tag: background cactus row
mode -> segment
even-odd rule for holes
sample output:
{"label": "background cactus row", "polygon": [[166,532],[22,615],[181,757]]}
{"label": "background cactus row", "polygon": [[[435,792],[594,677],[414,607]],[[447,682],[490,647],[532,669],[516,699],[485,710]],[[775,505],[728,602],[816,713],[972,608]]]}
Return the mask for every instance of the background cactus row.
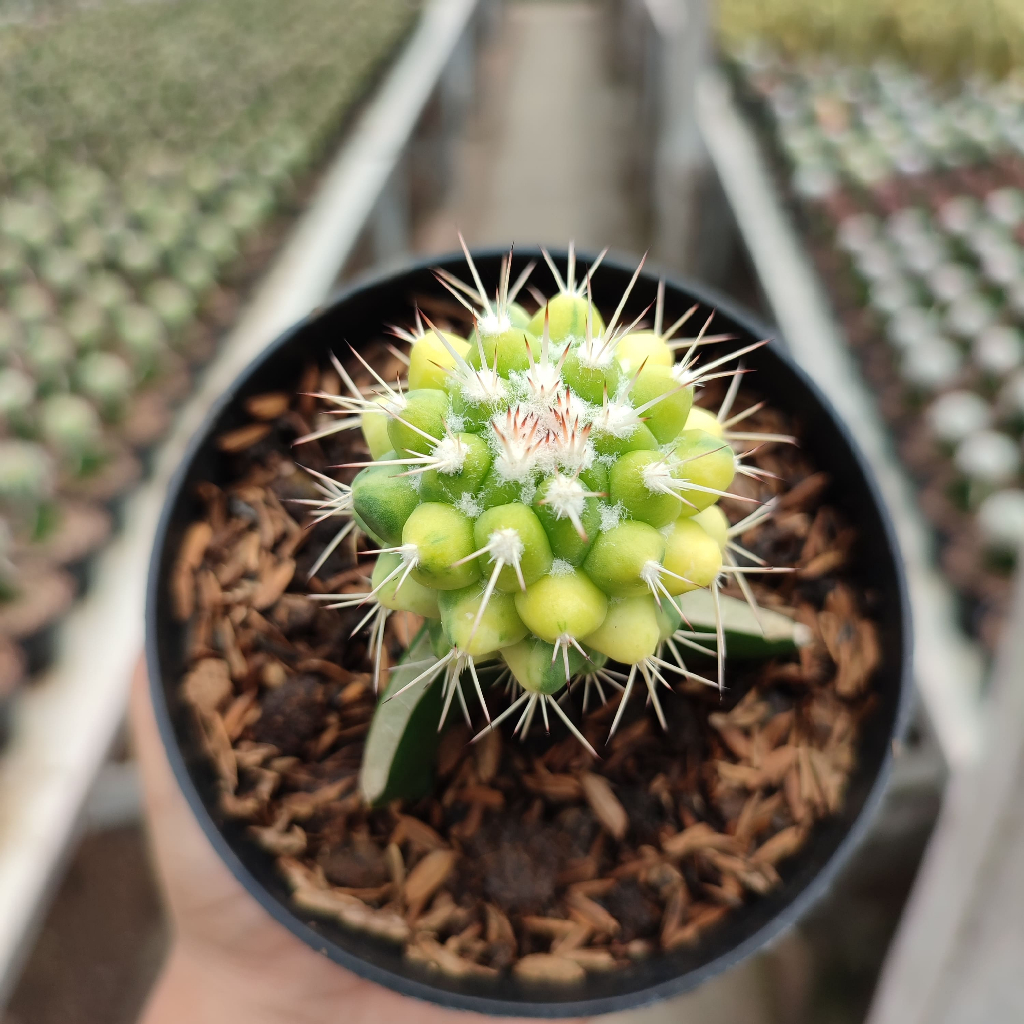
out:
{"label": "background cactus row", "polygon": [[818,57],[787,58],[763,44],[741,48],[733,64],[843,320],[900,443],[901,455],[920,485],[922,504],[943,539],[943,565],[963,596],[969,625],[991,643],[998,631],[1015,552],[1024,535],[1024,333],[1024,80],[1011,76],[999,82],[969,81],[953,89],[894,63],[844,64]]}
{"label": "background cactus row", "polygon": [[988,0],[980,5],[949,0],[866,0],[856,3],[838,3],[833,0],[720,0],[718,5],[720,30],[730,48],[754,37],[767,40],[793,54],[828,52],[850,62],[868,62],[885,55],[909,62],[940,77],[952,78],[980,70],[998,76],[1024,64],[1024,7],[1016,0]]}
{"label": "background cactus row", "polygon": [[159,439],[174,402],[188,392],[190,368],[207,358],[238,304],[237,293],[264,261],[353,102],[360,97],[413,22],[418,5],[412,0],[302,0],[288,5],[260,0],[185,0],[168,3],[2,7],[0,34],[0,639],[3,685],[10,686],[23,660],[7,641],[27,641],[30,670],[46,660],[45,635],[84,580],[83,563],[110,534],[108,504],[121,496],[140,475],[136,455]]}

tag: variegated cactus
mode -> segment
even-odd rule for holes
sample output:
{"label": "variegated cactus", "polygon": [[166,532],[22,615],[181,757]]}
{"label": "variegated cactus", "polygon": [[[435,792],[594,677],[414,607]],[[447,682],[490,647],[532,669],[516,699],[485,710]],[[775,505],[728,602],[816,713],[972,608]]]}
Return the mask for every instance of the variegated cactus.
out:
{"label": "variegated cactus", "polygon": [[[760,618],[745,576],[773,570],[738,546],[735,537],[771,510],[756,503],[749,519],[732,527],[717,505],[738,474],[759,475],[737,452],[745,443],[792,440],[734,429],[752,410],[729,416],[739,383],[738,360],[762,341],[700,364],[701,345],[727,338],[708,334],[710,316],[693,338],[678,337],[696,305],[668,327],[663,325],[664,286],[660,287],[650,331],[621,319],[642,262],[607,324],[591,302],[590,283],[600,257],[579,280],[571,247],[565,276],[544,253],[559,290],[532,317],[515,301],[533,266],[512,283],[510,253],[492,299],[467,251],[471,284],[439,271],[439,278],[472,314],[476,327],[468,339],[440,330],[420,314],[412,332],[398,332],[410,343],[408,381],[390,384],[366,364],[377,385],[369,392],[359,390],[339,360],[334,362],[348,393],[320,396],[336,406],[337,416],[309,437],[360,427],[372,456],[349,486],[321,476],[324,498],[316,513],[347,520],[314,568],[355,528],[363,531],[378,545],[369,593],[319,596],[331,607],[365,607],[379,677],[385,619],[396,609],[433,619],[434,655],[393,696],[440,681],[443,698],[442,724],[456,698],[469,719],[463,684],[472,685],[491,726],[518,712],[518,730],[526,735],[538,707],[546,724],[550,710],[586,745],[586,741],[554,697],[577,680],[604,699],[606,686],[626,690],[611,730],[615,731],[636,681],[642,679],[661,724],[665,724],[658,689],[672,674],[722,686],[726,642],[718,580],[732,575]],[[491,722],[478,665],[503,662],[501,675],[519,695]],[[718,415],[693,405],[695,390],[713,377],[733,377]],[[716,653],[719,671],[714,682],[688,670],[681,653],[687,648]],[[688,608],[711,632],[701,632],[688,615]]]}

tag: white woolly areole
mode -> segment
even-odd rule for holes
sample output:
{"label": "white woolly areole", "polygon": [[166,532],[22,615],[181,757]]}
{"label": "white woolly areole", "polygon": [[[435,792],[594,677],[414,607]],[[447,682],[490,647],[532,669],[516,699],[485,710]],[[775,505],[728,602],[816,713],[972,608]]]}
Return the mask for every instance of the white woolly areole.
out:
{"label": "white woolly areole", "polygon": [[644,466],[641,472],[641,478],[644,485],[650,493],[674,494],[680,485],[672,476],[669,464],[666,459],[661,459]]}
{"label": "white woolly areole", "polygon": [[594,430],[611,434],[619,439],[626,439],[632,435],[642,422],[632,405],[626,400],[619,400],[609,401],[593,413],[591,420]]}
{"label": "white woolly areole", "polygon": [[574,353],[582,366],[591,369],[604,369],[611,365],[614,355],[617,339],[609,339],[600,335],[588,341],[584,339],[576,346]]}
{"label": "white woolly areole", "polygon": [[480,317],[477,322],[478,333],[482,336],[486,335],[492,336],[501,334],[511,329],[513,325],[506,311],[497,311]]}
{"label": "white woolly areole", "polygon": [[434,467],[439,473],[447,475],[454,475],[462,471],[468,451],[468,446],[459,438],[455,436],[447,436],[436,444],[431,453],[432,458],[436,461]]}
{"label": "white woolly areole", "polygon": [[473,404],[496,405],[505,401],[508,395],[507,385],[504,379],[492,368],[484,368],[467,372],[463,370],[455,374],[459,386],[466,400]]}
{"label": "white woolly areole", "polygon": [[538,412],[547,410],[554,404],[563,386],[558,365],[550,362],[538,362],[525,371],[518,371],[515,375],[526,399]]}
{"label": "white woolly areole", "polygon": [[536,482],[531,478],[523,483],[520,494],[521,502],[528,507],[532,504],[536,495],[537,487]]}
{"label": "white woolly areole", "polygon": [[538,417],[541,425],[546,431],[540,464],[550,473],[560,468],[573,472],[589,468],[595,456],[593,445],[589,443],[589,436],[592,428],[589,423],[592,406],[565,387],[559,394],[556,403]]}
{"label": "white woolly areole", "polygon": [[525,546],[519,535],[518,531],[510,527],[504,527],[493,531],[488,538],[488,551],[493,561],[503,560],[507,564],[518,565],[524,552]]}
{"label": "white woolly areole", "polygon": [[648,586],[653,591],[657,589],[656,585],[663,571],[663,566],[655,560],[648,560],[644,564],[640,571],[639,576]]}
{"label": "white woolly areole", "polygon": [[411,565],[416,566],[419,562],[419,554],[417,545],[412,543],[400,545],[394,552],[398,554],[402,560],[403,564],[407,566]]}
{"label": "white woolly areole", "polygon": [[578,519],[584,511],[586,496],[584,488],[578,479],[560,474],[556,474],[549,482],[545,494],[544,502],[553,513],[557,519],[567,518]]}
{"label": "white woolly areole", "polygon": [[544,449],[551,471],[560,467],[570,472],[576,472],[589,468],[594,461],[595,453],[593,446],[589,441],[590,426],[581,424],[577,421],[571,425],[560,426],[547,435]]}
{"label": "white woolly areole", "polygon": [[671,375],[676,382],[685,386],[694,386],[695,392],[700,390],[702,374],[706,371],[704,367],[694,366],[692,361],[684,360],[673,364],[671,371]]}
{"label": "white woolly areole", "polygon": [[463,415],[452,412],[450,412],[446,419],[446,427],[452,433],[460,433],[465,432],[466,420]]}
{"label": "white woolly areole", "polygon": [[571,423],[576,422],[585,423],[589,422],[593,415],[593,408],[589,402],[579,396],[566,385],[558,395],[553,409],[552,415],[563,421]]}
{"label": "white woolly areole", "polygon": [[600,527],[602,532],[607,532],[617,527],[626,513],[624,507],[620,502],[613,505],[603,502],[599,503]]}
{"label": "white woolly areole", "polygon": [[543,443],[544,433],[535,414],[519,405],[493,418],[490,423],[488,434],[490,445],[495,454],[494,468],[500,480],[521,482],[530,478],[538,465],[540,448]]}
{"label": "white woolly areole", "polygon": [[594,461],[595,451],[589,440],[591,428],[588,422],[591,407],[564,387],[553,406],[541,411],[529,401],[518,404],[491,419],[488,440],[494,454],[494,470],[502,481],[526,482],[536,472],[550,474],[562,469],[573,473],[588,468]]}
{"label": "white woolly areole", "polygon": [[557,558],[553,560],[549,573],[552,577],[560,577],[574,574],[575,570],[573,566],[568,560]]}
{"label": "white woolly areole", "polygon": [[367,406],[367,411],[372,413],[374,404],[379,407],[381,411],[392,417],[400,416],[409,404],[405,394],[392,391],[378,397],[374,402]]}
{"label": "white woolly areole", "polygon": [[689,384],[692,376],[696,376],[688,368],[685,362],[678,362],[673,365],[671,369],[671,375],[676,382],[682,384]]}
{"label": "white woolly areole", "polygon": [[482,508],[475,496],[466,491],[458,500],[455,504],[456,508],[469,518],[475,519],[483,512]]}

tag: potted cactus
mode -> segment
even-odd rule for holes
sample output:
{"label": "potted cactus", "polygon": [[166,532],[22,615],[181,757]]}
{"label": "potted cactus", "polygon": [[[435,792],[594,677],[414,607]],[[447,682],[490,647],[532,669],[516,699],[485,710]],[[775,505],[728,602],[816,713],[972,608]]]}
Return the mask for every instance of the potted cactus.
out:
{"label": "potted cactus", "polygon": [[[411,995],[490,1013],[566,1016],[629,1007],[691,986],[770,939],[809,904],[857,839],[878,796],[905,709],[909,645],[901,569],[875,491],[845,433],[818,394],[748,320],[700,292],[600,258],[580,260],[572,253],[480,253],[423,264],[356,286],[275,343],[224,397],[193,444],[171,490],[154,552],[148,610],[148,657],[157,715],[178,780],[216,848],[255,897],[294,932],[347,967]],[[379,341],[386,323],[407,346]]]}
{"label": "potted cactus", "polygon": [[[52,629],[71,603],[75,589],[74,581],[68,573],[48,562],[41,554],[56,538],[58,545],[77,553],[79,538],[73,530],[70,536],[57,526],[52,491],[52,471],[44,451],[29,441],[0,441],[0,637],[4,642],[0,647],[4,651],[13,642],[23,645],[28,657],[28,669],[35,672],[49,661],[52,651]],[[87,519],[78,523],[87,544],[92,523]],[[0,662],[5,672],[9,665],[5,653]],[[63,537],[46,537],[61,532]],[[100,526],[108,527],[105,518]],[[24,665],[20,656],[16,663]]]}
{"label": "potted cactus", "polygon": [[56,470],[52,459],[43,447],[31,441],[9,439],[0,441],[0,513],[3,517],[5,548],[18,564],[31,563],[35,571],[21,576],[26,585],[8,594],[6,599],[11,600],[37,583],[54,600],[51,608],[44,599],[38,609],[43,623],[50,626],[66,610],[67,600],[63,587],[42,585],[50,569],[62,570],[61,577],[69,572],[80,587],[85,585],[89,560],[108,539],[112,525],[110,516],[104,509],[59,495],[56,490]]}
{"label": "potted cactus", "polygon": [[[556,715],[595,758],[597,753],[555,699],[577,680],[599,673],[624,693],[609,734],[613,736],[636,684],[642,684],[663,726],[659,692],[673,675],[724,687],[725,628],[772,615],[772,634],[796,642],[802,628],[758,607],[748,586],[752,620],[719,592],[718,578],[791,570],[759,564],[725,564],[730,524],[716,504],[739,474],[759,475],[736,455],[719,420],[700,409],[692,419],[694,392],[730,365],[738,385],[737,361],[764,343],[749,344],[698,366],[696,354],[707,333],[676,341],[687,314],[663,331],[662,290],[649,332],[619,321],[632,289],[627,289],[606,325],[589,299],[590,279],[600,257],[577,285],[571,248],[565,279],[551,261],[559,290],[530,320],[522,316],[509,282],[510,257],[494,302],[481,287],[443,278],[477,325],[468,342],[426,321],[412,337],[407,391],[395,390],[382,379],[375,394],[364,397],[340,361],[335,366],[347,389],[334,399],[342,415],[313,436],[349,429],[358,420],[372,457],[348,488],[341,484],[315,508],[318,514],[347,518],[332,545],[357,527],[380,546],[368,594],[317,594],[330,607],[361,607],[374,622],[374,685],[378,685],[386,619],[393,610],[424,616],[435,654],[415,677],[389,690],[370,730],[361,780],[367,801],[407,795],[389,779],[400,750],[421,740],[425,727],[407,723],[435,679],[441,686],[440,732],[456,698],[469,721],[461,680],[470,678],[490,730],[519,712],[517,731],[527,735],[534,720]],[[497,719],[491,719],[476,667],[497,661],[520,695]],[[716,683],[687,669],[676,643],[706,656],[713,636],[718,664]],[[738,433],[736,440],[788,441],[781,435]],[[628,668],[621,687],[605,667],[608,660]],[[430,764],[420,764],[417,779],[430,779]],[[739,526],[740,533],[763,513],[756,511]]]}

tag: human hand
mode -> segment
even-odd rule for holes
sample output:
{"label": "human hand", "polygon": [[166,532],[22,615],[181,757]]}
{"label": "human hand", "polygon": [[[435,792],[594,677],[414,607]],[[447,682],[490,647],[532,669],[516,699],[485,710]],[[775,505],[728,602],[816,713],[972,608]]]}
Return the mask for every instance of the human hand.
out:
{"label": "human hand", "polygon": [[168,764],[151,705],[144,663],[140,661],[134,679],[131,703],[131,722],[142,781],[150,845],[171,918],[173,941],[170,957],[142,1015],[141,1024],[233,1024],[333,1024],[342,1019],[348,1024],[400,1020],[415,1024],[469,1024],[482,1018],[407,999],[352,974],[308,947],[275,920],[246,892],[220,860],[195,821]]}

